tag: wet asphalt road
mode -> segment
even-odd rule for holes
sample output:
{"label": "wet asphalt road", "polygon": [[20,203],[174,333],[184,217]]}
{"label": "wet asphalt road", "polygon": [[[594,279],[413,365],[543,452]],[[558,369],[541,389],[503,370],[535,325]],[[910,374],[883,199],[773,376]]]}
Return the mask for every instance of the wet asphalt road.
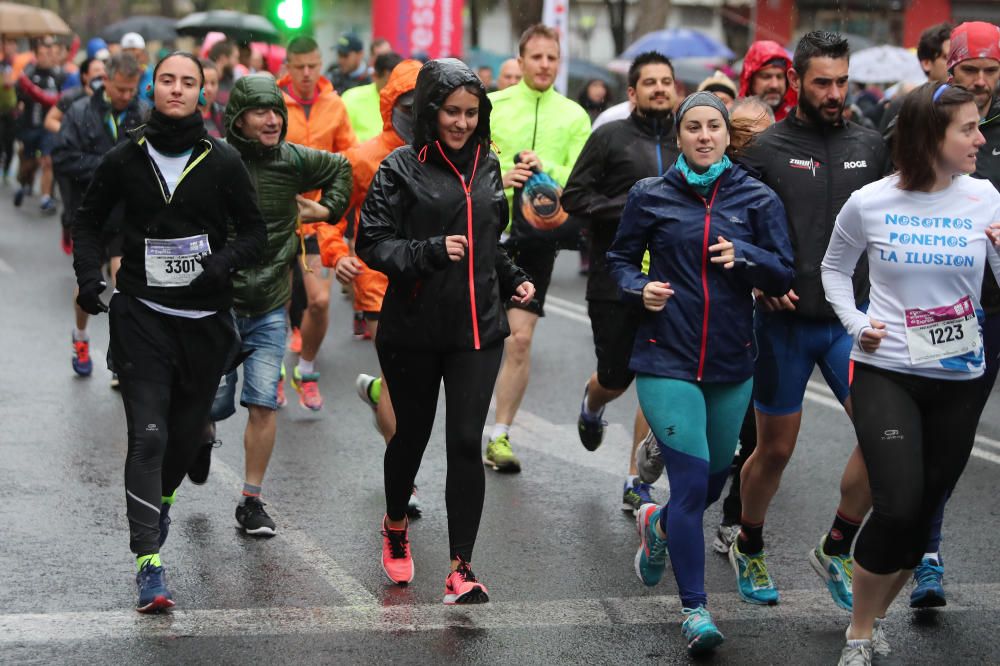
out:
{"label": "wet asphalt road", "polygon": [[[644,589],[631,568],[637,541],[633,521],[619,509],[635,395],[630,392],[606,411],[611,426],[602,449],[588,454],[576,439],[575,422],[582,385],[594,362],[575,254],[563,253],[558,260],[549,313],[537,329],[532,382],[511,438],[525,468],[518,477],[488,473],[486,506],[474,567],[491,592],[490,605],[451,609],[440,604],[447,561],[442,429],[436,428],[418,479],[425,515],[410,529],[417,577],[407,589],[390,586],[379,567],[383,443],[372,427],[370,412],[354,395],[354,376],[377,369],[373,346],[350,337],[350,304],[334,297],[331,328],[319,358],[326,406],[315,414],[293,403],[279,414],[278,442],[263,492],[280,530],[277,538],[261,540],[240,534],[232,518],[242,479],[244,409],[218,427],[224,445],[218,451],[206,486],[182,485],[163,557],[178,607],[170,614],[150,618],[134,613],[133,561],[128,551],[122,479],[125,435],[121,403],[100,360],[108,345],[106,316],[91,322],[95,373],[90,379],[75,378],[70,366],[72,263],[58,248],[58,219],[39,217],[35,198],[21,212],[10,206],[10,188],[0,188],[0,336],[5,381],[0,392],[0,663],[609,663],[685,663],[676,590],[669,574],[657,588]],[[800,446],[769,516],[767,532],[771,568],[784,597],[776,608],[755,608],[737,600],[732,572],[725,558],[709,553],[707,576],[710,604],[727,641],[708,664],[834,664],[848,617],[834,606],[804,557],[833,517],[840,472],[853,443],[850,425],[824,386],[811,389]],[[996,546],[1000,422],[994,398],[984,417],[977,451],[949,506],[944,532],[949,608],[919,616],[898,603],[887,625],[896,654],[882,663],[995,663],[995,628],[1000,625],[1000,575],[991,565]],[[719,511],[714,507],[705,519],[709,538]]]}

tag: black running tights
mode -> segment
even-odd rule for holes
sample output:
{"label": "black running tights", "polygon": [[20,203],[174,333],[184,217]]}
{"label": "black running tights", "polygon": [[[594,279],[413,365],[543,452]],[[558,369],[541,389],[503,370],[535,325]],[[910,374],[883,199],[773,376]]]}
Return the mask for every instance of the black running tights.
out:
{"label": "black running tights", "polygon": [[385,448],[384,471],[387,516],[393,520],[403,520],[414,481],[431,434],[436,412],[441,381],[445,381],[445,430],[447,465],[446,494],[450,558],[460,557],[470,563],[479,526],[485,494],[485,477],[482,459],[482,435],[502,355],[502,344],[481,350],[440,352],[394,349],[379,347],[378,352],[382,372],[391,393],[397,424],[396,433]]}
{"label": "black running tights", "polygon": [[913,569],[921,560],[928,538],[934,513],[945,494],[958,481],[970,456],[982,407],[982,378],[967,380],[935,379],[885,370],[856,362],[851,394],[856,432],[869,477],[874,510],[857,537],[854,558],[861,566],[874,574],[891,574],[904,569]]}

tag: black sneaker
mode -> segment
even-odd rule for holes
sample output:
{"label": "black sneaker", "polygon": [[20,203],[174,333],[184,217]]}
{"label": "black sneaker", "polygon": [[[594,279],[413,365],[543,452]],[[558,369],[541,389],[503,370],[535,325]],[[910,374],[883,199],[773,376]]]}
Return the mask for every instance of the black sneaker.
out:
{"label": "black sneaker", "polygon": [[235,513],[236,520],[247,534],[263,536],[274,536],[276,532],[276,525],[264,509],[265,504],[255,497],[245,497],[244,501],[237,506]]}
{"label": "black sneaker", "polygon": [[585,415],[584,410],[586,403],[588,390],[586,384],[585,386],[581,410],[578,419],[578,432],[581,442],[588,451],[594,451],[602,444],[606,423],[599,415],[595,420]]}
{"label": "black sneaker", "polygon": [[15,193],[13,202],[15,207],[20,207],[22,204],[26,194],[26,189],[24,186],[20,186]]}
{"label": "black sneaker", "polygon": [[222,445],[222,440],[213,439],[202,446],[195,460],[189,469],[187,475],[191,482],[197,485],[203,485],[207,480],[210,470],[212,450]]}

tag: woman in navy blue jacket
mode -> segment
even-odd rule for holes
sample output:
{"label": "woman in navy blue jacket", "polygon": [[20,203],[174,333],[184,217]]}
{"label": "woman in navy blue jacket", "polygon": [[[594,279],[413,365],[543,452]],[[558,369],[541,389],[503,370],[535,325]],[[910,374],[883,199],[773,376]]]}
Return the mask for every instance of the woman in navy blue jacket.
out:
{"label": "woman in navy blue jacket", "polygon": [[[740,426],[750,398],[753,372],[752,325],[753,287],[769,295],[785,294],[793,277],[793,260],[783,205],[773,191],[731,161],[725,153],[730,141],[729,116],[723,104],[711,93],[695,93],[683,101],[676,115],[678,143],[682,153],[665,175],[642,180],[631,189],[615,240],[606,260],[626,299],[641,301],[646,310],[637,333],[630,368],[638,373],[637,388],[640,404],[660,447],[671,488],[669,505],[644,504],[636,518],[642,542],[635,558],[636,573],[645,585],[655,585],[663,575],[669,550],[686,620],[681,627],[690,652],[709,651],[724,640],[708,614],[704,580],[703,512],[720,496],[737,444]],[[642,259],[647,247],[651,255],[648,275],[642,272]]]}

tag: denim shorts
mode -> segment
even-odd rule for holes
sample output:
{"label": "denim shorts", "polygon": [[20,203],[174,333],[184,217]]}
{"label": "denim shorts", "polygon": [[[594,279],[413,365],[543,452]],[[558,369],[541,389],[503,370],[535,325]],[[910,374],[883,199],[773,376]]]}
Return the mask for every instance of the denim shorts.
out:
{"label": "denim shorts", "polygon": [[[251,353],[242,364],[244,377],[240,400],[242,406],[254,405],[277,410],[277,391],[286,344],[287,328],[285,307],[280,307],[263,315],[252,317],[236,317],[237,328],[242,339],[242,351]],[[222,378],[212,408],[211,417],[213,421],[222,421],[235,413],[235,394],[238,377],[236,369]]]}

